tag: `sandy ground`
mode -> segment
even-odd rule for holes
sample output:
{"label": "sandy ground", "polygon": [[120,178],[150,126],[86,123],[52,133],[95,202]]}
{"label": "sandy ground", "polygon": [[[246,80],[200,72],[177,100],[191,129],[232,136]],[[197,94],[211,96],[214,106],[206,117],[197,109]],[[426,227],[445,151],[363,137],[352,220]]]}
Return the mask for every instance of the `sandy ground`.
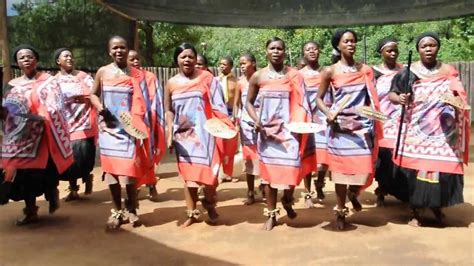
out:
{"label": "sandy ground", "polygon": [[[178,227],[185,219],[183,183],[177,172],[173,156],[168,156],[158,169],[160,202],[154,203],[145,198],[145,188],[141,193],[139,215],[144,225],[135,229],[128,223],[115,233],[107,233],[104,228],[112,206],[107,186],[99,179],[100,168],[95,169],[94,193],[76,202],[64,203],[54,215],[47,214],[47,202],[39,197],[41,223],[19,228],[13,223],[19,216],[24,203],[14,201],[0,208],[0,266],[9,265],[228,265],[235,264],[258,265],[317,265],[321,264],[344,265],[368,264],[373,265],[395,264],[400,265],[431,265],[435,264],[470,265],[474,262],[474,166],[468,167],[465,177],[464,196],[466,203],[446,209],[447,218],[445,227],[437,226],[430,211],[424,213],[426,225],[420,228],[408,226],[409,208],[391,197],[387,197],[386,208],[375,208],[374,185],[361,195],[364,211],[352,215],[346,220],[350,223],[349,230],[342,232],[334,232],[334,217],[332,209],[335,204],[334,185],[328,181],[325,189],[327,196],[324,204],[312,209],[305,209],[300,194],[302,185],[296,190],[297,201],[295,205],[298,215],[295,220],[289,220],[283,210],[279,220],[279,226],[269,233],[261,229],[265,218],[262,214],[264,205],[260,202],[248,207],[241,204],[246,195],[246,184],[242,175],[239,183],[224,183],[218,187],[219,202],[217,210],[220,215],[219,225],[211,226],[202,222],[185,229]],[[60,184],[61,198],[66,195],[67,182]],[[473,155],[474,146],[470,149]]]}

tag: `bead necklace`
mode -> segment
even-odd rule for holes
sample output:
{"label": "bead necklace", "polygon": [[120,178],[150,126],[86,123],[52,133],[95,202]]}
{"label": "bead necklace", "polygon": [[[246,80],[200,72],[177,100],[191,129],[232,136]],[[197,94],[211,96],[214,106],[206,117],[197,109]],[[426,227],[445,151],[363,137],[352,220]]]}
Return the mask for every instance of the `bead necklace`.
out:
{"label": "bead necklace", "polygon": [[181,73],[180,72],[176,78],[176,82],[180,84],[185,84],[191,81],[192,79],[189,77]]}
{"label": "bead necklace", "polygon": [[357,72],[357,69],[355,64],[351,66],[345,65],[341,63],[340,64],[340,68],[343,73],[353,73]]}
{"label": "bead necklace", "polygon": [[426,76],[431,76],[439,72],[439,68],[440,64],[438,61],[433,68],[427,68],[424,64],[420,62],[419,67],[420,67],[419,70],[420,73]]}
{"label": "bead necklace", "polygon": [[321,73],[317,70],[314,70],[310,68],[304,68],[303,72],[305,76],[316,76],[320,74]]}
{"label": "bead necklace", "polygon": [[116,63],[112,63],[113,69],[114,67],[113,74],[116,76],[123,75],[127,75],[129,74],[129,70],[128,67],[121,68],[116,65]]}
{"label": "bead necklace", "polygon": [[268,78],[271,79],[280,79],[285,76],[284,69],[285,71],[285,67],[280,71],[278,71],[278,72],[273,69],[272,70],[269,66],[268,71]]}

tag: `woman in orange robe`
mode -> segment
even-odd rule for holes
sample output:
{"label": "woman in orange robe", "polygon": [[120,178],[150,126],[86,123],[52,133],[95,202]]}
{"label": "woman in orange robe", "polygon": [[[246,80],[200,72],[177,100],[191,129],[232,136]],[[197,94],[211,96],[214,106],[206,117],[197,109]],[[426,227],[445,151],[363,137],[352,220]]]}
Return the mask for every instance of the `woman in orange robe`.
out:
{"label": "woman in orange robe", "polygon": [[[246,175],[247,187],[248,187],[247,198],[243,204],[250,205],[255,202],[255,197],[254,186],[255,176],[259,175],[257,147],[257,133],[254,129],[254,124],[247,111],[244,105],[245,105],[247,97],[249,81],[252,75],[257,71],[256,64],[256,60],[254,54],[244,54],[239,58],[240,67],[243,74],[238,81],[235,97],[234,109],[234,114],[240,114],[239,118],[240,136],[242,146],[242,150],[244,162],[244,171]],[[255,106],[255,110],[259,111],[259,106]],[[258,103],[259,99],[254,102]]]}
{"label": "woman in orange robe", "polygon": [[[138,204],[136,186],[144,176],[154,172],[153,159],[148,151],[151,147],[148,139],[141,140],[129,135],[124,129],[124,125],[118,121],[122,112],[129,113],[133,117],[130,126],[148,136],[148,129],[144,120],[146,109],[143,91],[147,90],[145,79],[143,72],[127,66],[127,56],[129,51],[126,40],[119,36],[115,36],[110,39],[108,44],[109,52],[113,62],[100,68],[97,73],[91,95],[91,101],[100,116],[99,123],[99,141],[101,164],[104,179],[108,183],[115,209],[111,210],[112,214],[107,223],[108,228],[113,229],[119,228],[122,223],[128,219],[135,226],[139,225],[138,217],[136,211]],[[122,210],[121,195],[121,183],[126,185],[127,197],[125,204],[126,210]]]}
{"label": "woman in orange robe", "polygon": [[181,226],[186,227],[196,222],[200,214],[196,207],[199,186],[203,185],[205,197],[202,204],[208,213],[210,223],[216,223],[218,216],[215,207],[217,201],[216,190],[218,182],[217,177],[224,152],[222,140],[211,135],[204,129],[205,122],[212,118],[217,118],[232,126],[232,121],[228,118],[226,106],[223,100],[222,90],[218,81],[210,72],[196,69],[196,49],[191,44],[185,43],[176,48],[174,55],[175,64],[179,67],[179,73],[170,79],[165,87],[165,104],[168,146],[175,149],[178,162],[178,169],[185,182],[184,189],[187,211],[187,219]]}
{"label": "woman in orange robe", "polygon": [[[394,77],[389,97],[393,104],[405,105],[406,110],[398,152],[398,156],[393,158],[396,165],[400,167],[396,172],[396,179],[404,178],[408,183],[404,189],[408,196],[408,200],[413,213],[408,225],[417,226],[423,225],[419,211],[424,208],[430,208],[439,223],[443,225],[444,217],[443,208],[463,203],[464,171],[464,164],[469,163],[469,137],[470,123],[468,110],[441,100],[444,97],[449,96],[457,100],[460,105],[467,105],[466,92],[459,79],[458,71],[452,66],[437,59],[441,44],[438,34],[431,32],[425,32],[416,38],[416,48],[421,60],[411,64],[410,73],[406,67]],[[409,88],[405,88],[407,79]]]}
{"label": "woman in orange robe", "polygon": [[[282,204],[290,219],[294,219],[297,215],[292,206],[294,202],[293,194],[295,186],[299,184],[305,174],[302,158],[305,140],[302,135],[292,133],[285,127],[288,122],[307,122],[309,117],[304,105],[304,83],[302,75],[296,70],[284,65],[285,53],[285,44],[280,38],[274,37],[266,42],[266,54],[269,62],[268,66],[256,72],[250,79],[246,107],[249,115],[255,124],[255,128],[259,133],[257,143],[257,147],[260,163],[260,174],[265,183],[265,192],[268,206],[264,210],[264,215],[268,217],[263,229],[270,230],[276,225],[276,217],[280,210],[276,208],[277,195],[277,189],[284,189]],[[254,105],[260,105],[260,115],[256,114]],[[260,103],[254,104],[258,96]]]}
{"label": "woman in orange robe", "polygon": [[396,40],[390,37],[386,37],[379,42],[377,50],[381,55],[383,62],[380,64],[372,67],[374,71],[376,89],[379,97],[381,112],[389,118],[383,124],[383,128],[384,134],[383,138],[379,140],[379,149],[376,167],[375,178],[378,183],[378,187],[375,191],[377,198],[377,206],[384,206],[384,196],[389,194],[403,201],[407,201],[408,197],[405,188],[407,186],[403,179],[394,177],[394,165],[392,159],[394,149],[398,130],[398,120],[400,119],[401,109],[399,105],[395,105],[390,101],[389,96],[392,81],[395,75],[401,70],[403,66],[397,63],[398,53],[398,45]]}
{"label": "woman in orange robe", "polygon": [[[323,190],[325,183],[325,176],[327,172],[327,164],[326,160],[327,154],[327,126],[325,114],[319,110],[316,105],[316,96],[320,82],[320,72],[322,69],[318,61],[320,53],[320,45],[314,41],[308,41],[302,46],[302,51],[306,65],[298,71],[303,75],[305,83],[305,92],[311,114],[311,122],[321,125],[321,130],[314,134],[310,134],[305,149],[304,160],[313,160],[313,164],[311,170],[317,173],[318,176],[314,183],[316,190],[316,196],[311,191],[311,177],[312,173],[308,174],[304,179],[304,183],[306,191],[304,195],[305,205],[308,209],[314,207],[312,199],[315,197],[321,202],[325,197]],[[325,102],[329,107],[330,101],[330,95],[328,94],[325,98]],[[318,164],[315,161],[314,156],[316,156]]]}
{"label": "woman in orange robe", "polygon": [[97,129],[97,119],[95,110],[90,102],[90,91],[94,81],[92,77],[85,72],[76,70],[74,66],[74,58],[71,50],[64,48],[58,48],[54,54],[54,58],[60,70],[55,77],[61,89],[64,99],[65,108],[64,113],[68,122],[70,135],[74,156],[74,163],[66,172],[61,175],[61,180],[69,181],[69,193],[64,200],[71,201],[79,199],[78,190],[77,179],[82,178],[85,185],[85,194],[92,194],[92,189],[93,177],[91,173],[95,164]]}
{"label": "woman in orange robe", "polygon": [[[150,150],[148,151],[154,159],[154,163],[158,165],[165,153],[166,148],[164,126],[164,116],[163,89],[155,74],[151,72],[141,69],[139,56],[137,52],[133,50],[130,50],[128,56],[128,62],[129,66],[141,70],[144,74],[148,91],[143,91],[146,107],[145,119],[147,122],[148,129],[150,133]],[[156,187],[157,179],[154,172],[150,171],[149,174],[140,179],[139,187],[142,184],[146,185],[149,189],[149,193],[148,197],[151,201],[156,202],[158,201],[158,193]]]}
{"label": "woman in orange robe", "polygon": [[70,141],[67,121],[62,112],[64,108],[60,88],[55,78],[48,74],[37,70],[38,54],[32,46],[24,45],[15,48],[14,58],[24,75],[9,82],[9,88],[2,105],[2,112],[4,121],[3,128],[4,134],[1,151],[2,157],[2,167],[4,171],[4,182],[11,183],[11,189],[7,197],[15,201],[24,200],[25,204],[24,212],[25,216],[17,221],[16,225],[24,225],[38,221],[36,198],[44,194],[49,203],[49,212],[53,214],[59,206],[58,192],[59,174],[63,173],[73,162],[73,153]]}
{"label": "woman in orange robe", "polygon": [[[327,161],[332,180],[335,184],[337,203],[335,209],[337,228],[342,231],[345,227],[345,219],[349,209],[345,206],[346,196],[350,199],[356,211],[360,211],[362,207],[357,198],[360,187],[370,185],[373,177],[378,144],[376,139],[382,137],[383,133],[381,125],[377,122],[362,116],[358,113],[357,108],[367,106],[371,106],[374,110],[379,110],[379,103],[373,80],[373,71],[369,66],[356,62],[354,56],[356,49],[357,35],[351,30],[346,29],[335,32],[331,42],[337,56],[334,64],[324,70],[321,74],[321,81],[317,96],[317,104],[319,109],[325,113],[329,124],[327,150]],[[334,101],[331,109],[327,107],[324,100],[329,87]],[[342,105],[343,99],[349,99],[345,106]]]}

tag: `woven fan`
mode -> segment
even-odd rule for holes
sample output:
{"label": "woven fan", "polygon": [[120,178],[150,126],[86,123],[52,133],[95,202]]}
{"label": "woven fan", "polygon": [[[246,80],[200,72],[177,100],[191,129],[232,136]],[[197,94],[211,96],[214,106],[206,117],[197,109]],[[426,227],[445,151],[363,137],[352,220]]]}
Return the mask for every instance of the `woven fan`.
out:
{"label": "woven fan", "polygon": [[289,131],[294,133],[305,134],[316,133],[325,129],[320,125],[315,123],[299,122],[293,122],[285,125],[285,126]]}
{"label": "woven fan", "polygon": [[340,113],[348,104],[351,99],[351,95],[346,95],[339,101],[340,103],[340,104],[338,108],[337,108],[335,113],[336,115]]}
{"label": "woven fan", "polygon": [[462,110],[471,110],[471,108],[470,106],[463,103],[461,99],[461,98],[455,96],[451,94],[444,94],[440,96],[439,100],[452,106]]}
{"label": "woven fan", "polygon": [[215,118],[214,118],[207,120],[204,125],[204,129],[209,132],[212,136],[224,139],[230,139],[234,138],[237,134],[237,131],[233,130],[229,126],[219,119]]}
{"label": "woven fan", "polygon": [[370,119],[379,121],[383,122],[389,119],[388,118],[388,117],[382,113],[378,111],[375,110],[369,106],[361,106],[356,109],[359,115],[366,117]]}
{"label": "woven fan", "polygon": [[129,112],[120,112],[119,115],[119,119],[124,130],[131,136],[141,140],[147,138],[146,134],[142,132],[136,128],[132,125],[132,118]]}

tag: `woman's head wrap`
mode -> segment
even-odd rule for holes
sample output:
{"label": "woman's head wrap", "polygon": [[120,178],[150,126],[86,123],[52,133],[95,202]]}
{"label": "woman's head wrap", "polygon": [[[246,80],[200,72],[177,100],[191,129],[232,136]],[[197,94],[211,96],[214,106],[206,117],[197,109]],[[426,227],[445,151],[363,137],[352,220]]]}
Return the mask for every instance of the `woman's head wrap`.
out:
{"label": "woman's head wrap", "polygon": [[398,44],[397,40],[395,38],[391,37],[386,37],[382,39],[381,39],[378,44],[377,47],[377,51],[378,53],[382,53],[382,50],[386,47],[392,44]]}
{"label": "woman's head wrap", "polygon": [[54,51],[53,56],[54,62],[56,62],[63,51],[68,51],[72,53],[72,51],[70,49],[66,48],[62,47],[64,48],[59,48]]}
{"label": "woman's head wrap", "polygon": [[30,45],[26,44],[22,44],[14,48],[13,53],[13,58],[14,62],[18,63],[17,59],[17,55],[20,50],[27,49],[33,52],[34,55],[37,61],[39,61],[39,55],[37,51],[37,49]]}
{"label": "woman's head wrap", "polygon": [[419,44],[424,38],[431,38],[435,40],[438,44],[438,49],[441,45],[440,39],[438,34],[434,32],[425,32],[421,34],[416,38],[416,48],[418,52]]}

